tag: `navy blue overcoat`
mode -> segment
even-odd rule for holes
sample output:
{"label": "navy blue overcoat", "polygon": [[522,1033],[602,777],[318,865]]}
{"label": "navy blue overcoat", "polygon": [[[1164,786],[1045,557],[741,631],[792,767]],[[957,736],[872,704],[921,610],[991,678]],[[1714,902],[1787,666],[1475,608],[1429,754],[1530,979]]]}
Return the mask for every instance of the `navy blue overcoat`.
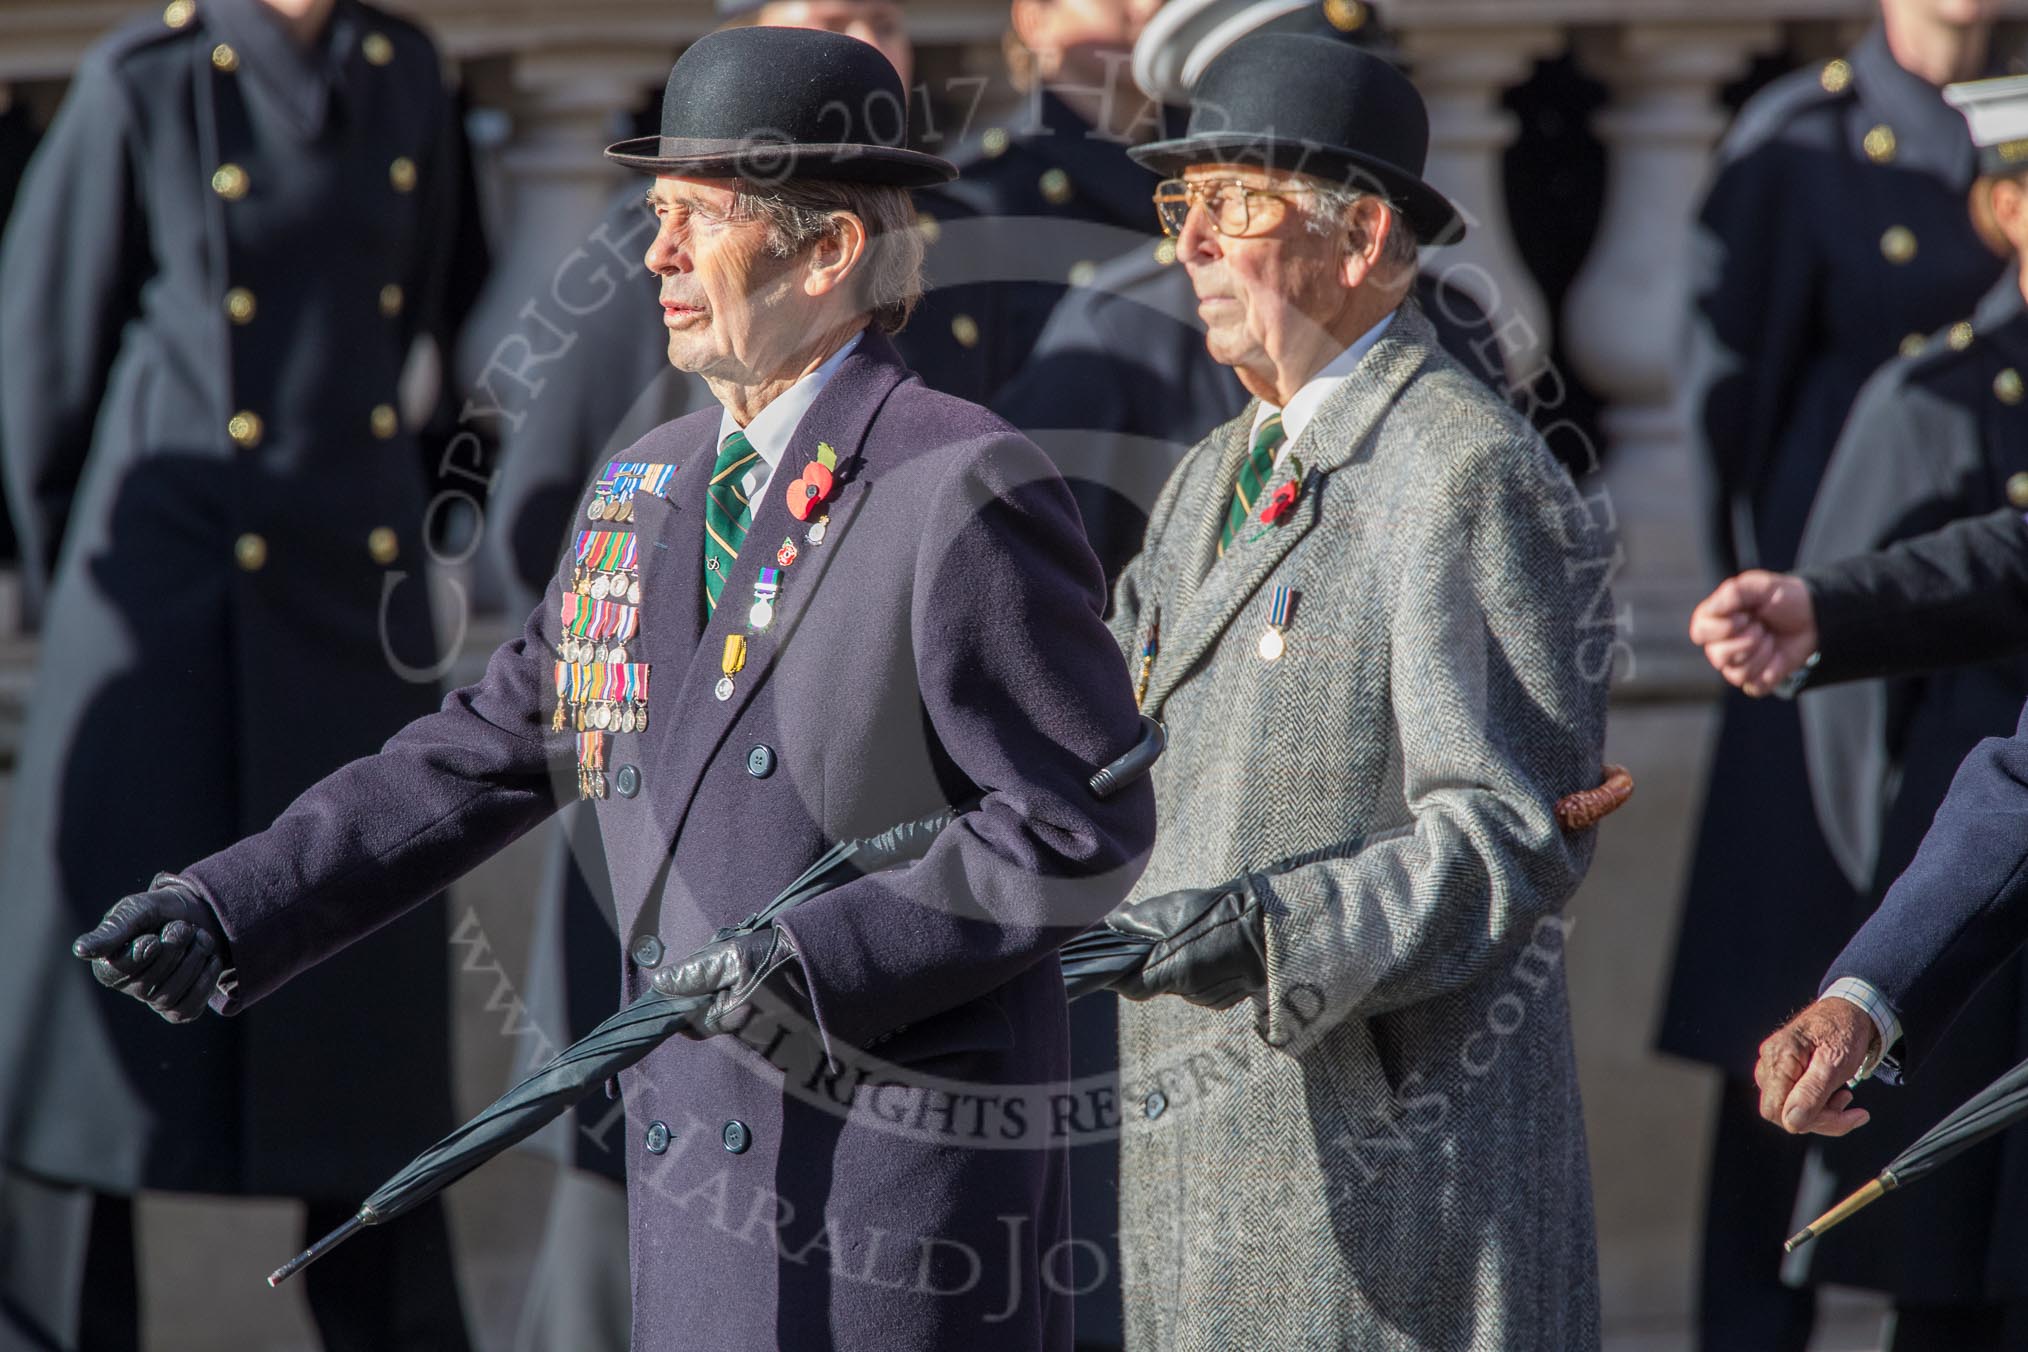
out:
{"label": "navy blue overcoat", "polygon": [[[622,462],[676,467],[661,493],[640,489],[629,521],[591,521],[594,487],[578,503],[583,530],[612,532],[592,570],[639,594],[638,633],[624,644],[648,726],[601,741],[606,796],[595,799],[625,948],[624,996],[638,996],[656,967],[760,907],[833,842],[977,798],[917,864],[840,887],[789,916],[816,1022],[764,1010],[735,1037],[667,1043],[623,1077],[637,1348],[1068,1348],[1077,1254],[1065,1250],[1065,1002],[1053,950],[1120,900],[1140,870],[1155,822],[1145,784],[1100,803],[1085,781],[1139,736],[1126,670],[1100,619],[1104,589],[1068,493],[1041,453],[984,410],[928,390],[870,333],[812,404],[765,494],[712,620],[702,606],[704,509],[720,414],[709,409],[655,429]],[[218,1007],[239,1009],[460,875],[576,795],[583,733],[553,730],[559,623],[577,578],[567,558],[522,635],[496,651],[482,680],[304,795],[268,830],[187,869],[222,917],[237,971]],[[836,494],[806,523],[791,518],[785,493],[823,446],[839,458]],[[776,570],[772,619],[757,629],[751,613],[764,568]],[[746,655],[722,698],[728,639],[745,639]]]}

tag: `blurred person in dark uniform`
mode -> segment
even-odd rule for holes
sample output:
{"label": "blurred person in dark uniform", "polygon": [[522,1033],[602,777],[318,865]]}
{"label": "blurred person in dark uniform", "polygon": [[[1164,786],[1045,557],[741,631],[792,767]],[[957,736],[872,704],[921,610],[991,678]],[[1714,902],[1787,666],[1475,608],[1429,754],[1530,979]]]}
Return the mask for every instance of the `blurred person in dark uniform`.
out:
{"label": "blurred person in dark uniform", "polygon": [[[0,862],[0,1141],[7,1169],[0,1241],[9,1345],[133,1349],[141,1326],[131,1198],[140,1190],[304,1198],[311,1236],[342,1220],[383,1176],[452,1123],[446,948],[417,930],[371,939],[252,1017],[181,1031],[105,997],[65,946],[111,894],[145,888],[161,860],[211,851],[271,819],[303,789],[436,705],[435,645],[420,572],[426,482],[398,386],[415,340],[437,334],[438,290],[456,230],[457,138],[436,50],[421,30],[357,0],[180,0],[119,30],[88,52],[22,187],[0,254],[0,446],[30,599],[40,616],[40,664]],[[313,1276],[308,1301],[328,1348],[457,1350],[467,1344],[443,1212],[437,1208]]]}
{"label": "blurred person in dark uniform", "polygon": [[[1965,211],[1978,163],[1962,117],[1941,99],[1940,85],[1985,73],[1991,64],[1991,0],[1882,0],[1882,20],[1847,56],[1783,77],[1747,103],[1721,150],[1693,241],[1689,387],[1691,427],[1715,486],[1714,545],[1721,570],[1791,567],[1819,479],[1860,385],[1885,360],[1968,313],[2004,268]],[[1727,692],[1690,878],[1672,981],[1658,1039],[1662,1050],[1719,1067],[1725,1073],[1706,1211],[1700,1302],[1704,1348],[1802,1349],[1814,1320],[1814,1294],[1782,1284],[1778,1261],[1803,1163],[1802,1149],[1761,1129],[1746,1051],[1791,1010],[1795,969],[1821,969],[1864,910],[1824,842],[1811,809],[1795,710]]]}
{"label": "blurred person in dark uniform", "polygon": [[[1819,489],[1797,561],[1804,568],[1829,564],[2004,507],[2028,508],[2028,310],[2021,271],[2028,256],[2028,78],[2014,77],[1950,86],[1944,96],[1969,115],[1985,175],[1973,196],[2018,260],[1974,311],[1936,336],[1922,352],[1890,362],[1862,390]],[[1914,678],[1848,683],[1799,704],[1816,814],[1848,878],[1874,903],[1910,864],[1961,763],[1983,738],[2009,734],[2028,695],[2028,662],[2018,657]],[[1865,1244],[1833,1243],[1804,1249],[1809,1279],[1887,1292],[1896,1300],[1895,1349],[1996,1349],[2009,1304],[2028,1311],[2028,1142],[2004,1136],[2000,1149],[1977,1152],[1877,1219]],[[1970,1001],[1950,1042],[1929,1055],[1920,1082],[1868,1099],[1880,1129],[1818,1147],[1837,1184],[1823,1183],[1825,1197],[1841,1196],[1878,1174],[1896,1151],[2028,1054],[2019,1024],[2023,973],[2012,964]]]}
{"label": "blurred person in dark uniform", "polygon": [[[1049,451],[1076,495],[1095,549],[1111,578],[1139,551],[1150,505],[1185,451],[1209,429],[1235,418],[1250,398],[1231,369],[1210,358],[1186,272],[1175,265],[1175,242],[1165,238],[1108,259],[1058,303],[1022,369],[993,398],[992,407]],[[1173,112],[1183,110],[1196,77],[1213,58],[1247,32],[1293,32],[1333,37],[1394,57],[1379,17],[1358,0],[1171,0],[1149,23],[1133,51],[1137,85]],[[1415,285],[1416,302],[1431,320],[1444,347],[1497,391],[1507,383],[1490,321],[1469,295],[1425,271]]]}

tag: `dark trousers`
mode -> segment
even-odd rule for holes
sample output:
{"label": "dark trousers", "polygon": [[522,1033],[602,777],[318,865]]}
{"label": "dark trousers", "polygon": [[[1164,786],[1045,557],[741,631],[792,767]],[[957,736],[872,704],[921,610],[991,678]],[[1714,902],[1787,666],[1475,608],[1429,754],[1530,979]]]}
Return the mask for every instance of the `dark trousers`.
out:
{"label": "dark trousers", "polygon": [[1759,1091],[1750,1079],[1727,1078],[1720,1101],[1707,1193],[1699,1290],[1700,1352],[1805,1352],[1815,1321],[1815,1291],[1790,1287],[1781,1282],[1782,1243],[1788,1236],[1808,1143],[1762,1120],[1759,1114]]}
{"label": "dark trousers", "polygon": [[2028,1352],[2028,1306],[2016,1304],[1969,1307],[1898,1306],[1893,1316],[1887,1352]]}
{"label": "dark trousers", "polygon": [[[446,1218],[440,1203],[433,1200],[398,1220],[363,1234],[307,1268],[299,1277],[327,1352],[469,1352],[470,1345],[459,1300]],[[11,1283],[0,1316],[0,1349],[14,1352],[139,1352],[142,1318],[132,1202],[129,1198],[37,1184],[42,1206],[38,1234],[25,1236],[74,1257],[59,1267],[65,1280]],[[351,1203],[307,1203],[304,1245],[343,1223],[356,1209]],[[9,1264],[33,1262],[33,1255],[7,1253]]]}

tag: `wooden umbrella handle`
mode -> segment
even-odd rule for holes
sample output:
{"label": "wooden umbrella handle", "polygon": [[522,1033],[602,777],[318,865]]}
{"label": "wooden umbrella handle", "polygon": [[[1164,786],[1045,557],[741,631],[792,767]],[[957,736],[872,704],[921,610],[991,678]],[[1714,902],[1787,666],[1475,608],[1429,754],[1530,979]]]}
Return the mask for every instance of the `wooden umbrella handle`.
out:
{"label": "wooden umbrella handle", "polygon": [[1608,764],[1604,769],[1604,779],[1598,786],[1569,794],[1558,800],[1553,810],[1564,831],[1573,833],[1592,828],[1626,802],[1633,792],[1633,779],[1626,767]]}

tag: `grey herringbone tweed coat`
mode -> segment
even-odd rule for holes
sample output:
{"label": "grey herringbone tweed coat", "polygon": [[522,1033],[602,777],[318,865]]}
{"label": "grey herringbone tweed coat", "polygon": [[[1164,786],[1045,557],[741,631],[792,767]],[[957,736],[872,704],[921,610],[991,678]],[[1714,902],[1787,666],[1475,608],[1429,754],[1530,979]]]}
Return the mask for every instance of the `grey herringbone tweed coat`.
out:
{"label": "grey herringbone tweed coat", "polygon": [[[1592,842],[1558,830],[1554,800],[1599,781],[1612,634],[1605,551],[1568,477],[1528,426],[1437,347],[1426,319],[1405,309],[1284,455],[1273,482],[1303,476],[1293,517],[1271,528],[1251,517],[1221,560],[1215,544],[1251,427],[1252,407],[1191,450],[1155,505],[1146,547],[1119,580],[1113,627],[1134,664],[1159,607],[1160,641],[1143,707],[1168,725],[1170,749],[1156,768],[1158,843],[1135,897],[1245,877],[1266,908],[1267,996],[1218,1013],[1170,997],[1122,1008],[1121,1272],[1133,1352],[1472,1350],[1582,1352],[1599,1341],[1593,1210],[1563,968],[1566,903],[1589,864]],[[1293,590],[1284,655],[1268,661],[1260,646],[1277,584]]]}

